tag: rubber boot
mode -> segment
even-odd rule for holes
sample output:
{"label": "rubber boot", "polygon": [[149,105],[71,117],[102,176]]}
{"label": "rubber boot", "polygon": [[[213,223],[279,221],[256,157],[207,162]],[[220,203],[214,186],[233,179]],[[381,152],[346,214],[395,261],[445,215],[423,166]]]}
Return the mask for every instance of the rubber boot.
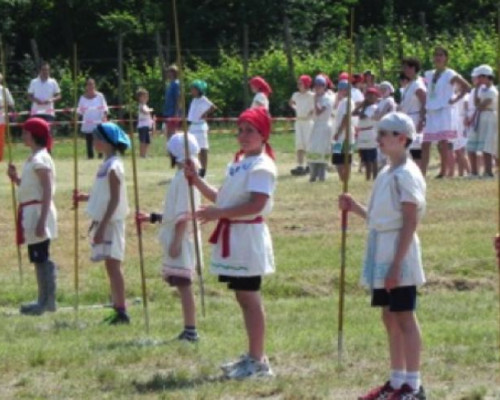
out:
{"label": "rubber boot", "polygon": [[48,260],[43,264],[44,268],[44,275],[45,295],[46,295],[42,304],[45,311],[51,312],[55,312],[57,308],[56,301],[56,284],[57,274],[56,265],[50,260]]}
{"label": "rubber boot", "polygon": [[46,287],[44,283],[44,264],[39,264],[35,264],[35,268],[38,290],[38,297],[37,301],[30,303],[22,305],[20,309],[20,314],[31,315],[39,315],[43,314],[44,310],[43,304],[46,297]]}

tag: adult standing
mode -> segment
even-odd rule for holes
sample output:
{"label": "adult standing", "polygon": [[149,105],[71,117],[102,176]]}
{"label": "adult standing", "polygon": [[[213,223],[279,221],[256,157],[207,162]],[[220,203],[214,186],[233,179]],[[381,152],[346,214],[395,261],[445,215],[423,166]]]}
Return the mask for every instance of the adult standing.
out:
{"label": "adult standing", "polygon": [[[4,75],[0,74],[0,161],[4,160],[3,159],[5,142],[5,118],[9,118],[5,111],[5,105],[7,108],[7,113],[11,109],[13,110],[15,104],[11,94],[8,89],[3,87],[3,76]],[[5,94],[5,100],[4,97],[4,92]]]}
{"label": "adult standing", "polygon": [[455,110],[453,105],[461,99],[470,89],[470,85],[455,71],[447,67],[449,56],[448,51],[444,48],[439,46],[434,49],[434,63],[435,69],[425,73],[425,77],[427,85],[426,108],[426,122],[424,133],[422,148],[422,161],[421,165],[423,175],[426,175],[427,170],[430,158],[430,149],[432,143],[437,143],[440,157],[440,171],[436,178],[442,178],[446,176],[448,162],[448,158],[452,149],[452,145],[451,141],[457,138],[457,130]]}
{"label": "adult standing", "polygon": [[[167,76],[169,83],[166,89],[164,106],[163,111],[163,118],[178,118],[180,115],[180,83],[178,79],[178,69],[176,65],[171,65],[167,70]],[[178,120],[167,120],[164,125],[166,134],[168,139],[175,133],[180,124]]]}
{"label": "adult standing", "polygon": [[31,81],[28,90],[29,97],[32,102],[31,111],[31,116],[36,116],[50,122],[55,121],[55,103],[61,99],[61,90],[56,80],[50,76],[50,66],[48,62],[43,62],[40,67],[39,76]]}
{"label": "adult standing", "polygon": [[94,159],[93,136],[93,132],[97,125],[107,120],[108,106],[105,98],[103,94],[97,91],[95,80],[91,78],[86,79],[85,93],[80,97],[77,110],[78,114],[82,116],[82,121],[81,132],[85,135],[87,155],[88,159]]}

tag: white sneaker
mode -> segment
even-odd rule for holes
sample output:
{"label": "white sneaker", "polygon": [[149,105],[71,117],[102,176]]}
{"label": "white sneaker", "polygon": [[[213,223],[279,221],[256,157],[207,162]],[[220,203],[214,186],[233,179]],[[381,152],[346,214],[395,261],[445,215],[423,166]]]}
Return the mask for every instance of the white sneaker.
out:
{"label": "white sneaker", "polygon": [[230,371],[226,376],[230,379],[234,379],[239,380],[250,378],[264,378],[273,377],[274,374],[270,366],[269,362],[266,358],[261,362],[254,359],[250,357],[247,357],[235,368]]}
{"label": "white sneaker", "polygon": [[237,360],[228,362],[224,364],[223,363],[220,367],[226,375],[231,371],[239,366],[240,363],[246,362],[246,359],[250,357],[249,356],[248,354],[242,354]]}

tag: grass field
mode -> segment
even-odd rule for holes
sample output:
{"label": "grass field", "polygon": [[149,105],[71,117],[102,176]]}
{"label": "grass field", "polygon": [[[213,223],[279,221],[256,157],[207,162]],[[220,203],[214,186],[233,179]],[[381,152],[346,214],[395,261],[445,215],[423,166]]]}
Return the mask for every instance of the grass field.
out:
{"label": "grass field", "polygon": [[[145,259],[151,323],[150,335],[146,335],[142,310],[138,253],[133,220],[129,219],[125,272],[132,324],[125,327],[107,327],[99,323],[109,310],[88,306],[108,303],[109,293],[103,266],[89,263],[86,233],[88,225],[84,211],[80,209],[80,311],[77,318],[71,307],[74,301],[73,276],[73,213],[70,200],[73,187],[72,143],[68,140],[57,141],[54,151],[57,171],[57,203],[60,236],[53,244],[53,258],[59,265],[58,299],[61,310],[54,314],[37,317],[20,316],[17,311],[19,304],[35,297],[35,278],[23,248],[24,285],[19,284],[9,184],[5,174],[0,190],[3,211],[0,215],[1,270],[0,277],[0,399],[336,399],[353,399],[368,388],[387,380],[386,340],[377,312],[369,307],[369,295],[357,285],[364,246],[365,230],[362,220],[352,218],[349,222],[348,251],[343,366],[337,365],[337,331],[340,225],[336,202],[341,186],[336,176],[331,173],[325,183],[309,184],[306,177],[292,178],[287,171],[294,166],[293,135],[280,134],[273,137],[280,174],[274,209],[269,222],[274,241],[277,274],[265,279],[263,290],[268,316],[267,352],[277,375],[275,379],[240,382],[222,381],[218,365],[242,353],[246,343],[239,310],[230,293],[206,272],[207,316],[198,318],[201,340],[196,346],[172,341],[181,329],[180,304],[173,291],[162,283],[159,275],[160,249],[156,238],[157,226],[147,226],[144,231]],[[492,248],[492,238],[496,232],[497,196],[495,181],[428,180],[428,211],[419,229],[428,284],[420,291],[418,312],[423,331],[424,345],[422,373],[429,399],[500,399],[498,324],[497,270]],[[167,184],[173,173],[165,156],[163,138],[155,138],[152,158],[138,160],[141,208],[146,211],[160,211]],[[232,135],[213,135],[208,180],[216,184],[222,181],[224,168],[237,146]],[[90,187],[99,161],[84,160],[84,144],[80,141],[80,185],[83,191]],[[367,198],[371,185],[355,172],[350,190],[360,199]],[[19,169],[29,150],[18,143],[14,148],[15,162]],[[125,160],[129,184],[129,202],[133,204],[131,159],[129,155]],[[213,226],[203,226],[205,264],[209,259],[209,247],[205,241]]]}

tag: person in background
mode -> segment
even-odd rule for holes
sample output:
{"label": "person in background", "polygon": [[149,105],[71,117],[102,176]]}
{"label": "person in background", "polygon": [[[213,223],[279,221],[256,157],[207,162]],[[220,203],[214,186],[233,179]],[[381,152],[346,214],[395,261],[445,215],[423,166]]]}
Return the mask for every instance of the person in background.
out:
{"label": "person in background", "polygon": [[[4,75],[0,74],[0,162],[3,160],[5,143],[5,132],[6,126],[5,124],[6,118],[9,118],[8,113],[10,111],[14,111],[14,107],[15,105],[14,100],[8,88],[3,87],[3,76]],[[3,97],[5,93],[5,98]]]}

